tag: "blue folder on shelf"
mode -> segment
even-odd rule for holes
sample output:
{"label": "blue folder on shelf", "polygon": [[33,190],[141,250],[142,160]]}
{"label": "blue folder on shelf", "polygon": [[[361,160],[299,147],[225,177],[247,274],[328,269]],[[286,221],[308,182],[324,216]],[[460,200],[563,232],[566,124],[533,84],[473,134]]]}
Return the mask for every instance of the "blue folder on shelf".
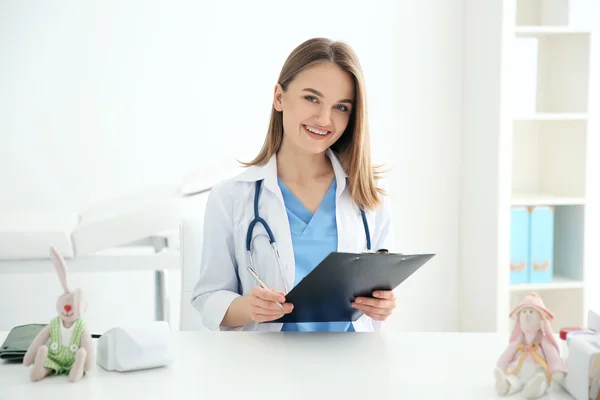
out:
{"label": "blue folder on shelf", "polygon": [[510,243],[510,284],[518,284],[529,283],[530,279],[530,210],[526,207],[515,207],[511,210]]}
{"label": "blue folder on shelf", "polygon": [[554,208],[550,206],[535,206],[531,212],[530,231],[530,283],[547,283],[551,282],[553,278],[554,266],[553,254],[554,250]]}

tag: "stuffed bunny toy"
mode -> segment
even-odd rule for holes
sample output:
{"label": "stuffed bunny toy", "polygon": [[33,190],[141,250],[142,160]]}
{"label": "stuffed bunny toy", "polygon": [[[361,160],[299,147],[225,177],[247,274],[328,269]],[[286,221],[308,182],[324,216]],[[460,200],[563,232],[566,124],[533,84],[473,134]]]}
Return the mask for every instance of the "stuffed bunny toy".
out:
{"label": "stuffed bunny toy", "polygon": [[522,395],[526,398],[538,398],[544,395],[552,382],[563,383],[566,374],[566,370],[564,362],[560,355],[559,349],[549,323],[553,320],[553,314],[546,309],[540,296],[535,293],[529,293],[515,309],[511,312],[510,317],[516,321],[508,345],[499,358],[494,373],[496,391],[498,395],[511,395],[522,390]]}
{"label": "stuffed bunny toy", "polygon": [[71,290],[68,285],[67,276],[67,267],[63,258],[56,248],[50,247],[51,258],[65,293],[58,298],[56,305],[57,316],[36,336],[24,357],[23,364],[28,367],[33,365],[30,369],[30,377],[32,381],[38,381],[49,375],[68,375],[69,380],[73,382],[77,381],[96,364],[92,337],[86,326],[82,317],[87,309],[87,303],[81,289]]}

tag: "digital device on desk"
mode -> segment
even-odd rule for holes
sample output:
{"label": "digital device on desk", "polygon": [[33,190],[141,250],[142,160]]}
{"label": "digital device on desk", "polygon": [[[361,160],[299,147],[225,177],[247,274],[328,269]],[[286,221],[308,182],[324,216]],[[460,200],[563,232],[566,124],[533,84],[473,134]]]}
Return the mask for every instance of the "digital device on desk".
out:
{"label": "digital device on desk", "polygon": [[149,369],[167,366],[172,363],[172,356],[170,346],[170,327],[165,321],[154,321],[153,322],[136,326],[111,328],[100,337],[97,346],[97,364],[107,371],[116,371],[120,372]]}
{"label": "digital device on desk", "polygon": [[286,295],[286,301],[294,305],[292,312],[275,321],[283,323],[355,321],[364,313],[350,306],[356,297],[372,297],[372,293],[376,290],[394,290],[436,254],[424,254],[408,255],[383,252],[379,253],[352,253],[332,252]]}

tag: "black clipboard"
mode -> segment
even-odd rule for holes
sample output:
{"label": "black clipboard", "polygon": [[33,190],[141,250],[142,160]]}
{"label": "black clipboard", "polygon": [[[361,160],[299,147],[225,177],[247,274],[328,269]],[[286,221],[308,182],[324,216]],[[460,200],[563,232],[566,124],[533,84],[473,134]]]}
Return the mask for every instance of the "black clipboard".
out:
{"label": "black clipboard", "polygon": [[344,322],[355,321],[364,314],[350,305],[356,297],[371,297],[374,290],[393,290],[431,259],[436,254],[425,254],[407,255],[391,253],[352,253],[332,252],[289,292],[286,296],[286,301],[294,305],[293,311],[279,319],[271,322],[288,323],[315,322]]}

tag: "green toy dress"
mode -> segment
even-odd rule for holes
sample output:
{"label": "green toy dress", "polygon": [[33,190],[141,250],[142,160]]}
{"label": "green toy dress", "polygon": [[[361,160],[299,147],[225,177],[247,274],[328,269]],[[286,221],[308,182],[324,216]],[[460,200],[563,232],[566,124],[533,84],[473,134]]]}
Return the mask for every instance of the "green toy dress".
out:
{"label": "green toy dress", "polygon": [[43,366],[53,371],[50,374],[61,375],[68,375],[74,363],[76,353],[81,344],[81,337],[86,323],[81,319],[77,320],[72,328],[73,330],[71,340],[68,346],[63,345],[61,334],[61,326],[62,322],[58,316],[49,323],[50,331],[50,337],[48,341],[48,356]]}

